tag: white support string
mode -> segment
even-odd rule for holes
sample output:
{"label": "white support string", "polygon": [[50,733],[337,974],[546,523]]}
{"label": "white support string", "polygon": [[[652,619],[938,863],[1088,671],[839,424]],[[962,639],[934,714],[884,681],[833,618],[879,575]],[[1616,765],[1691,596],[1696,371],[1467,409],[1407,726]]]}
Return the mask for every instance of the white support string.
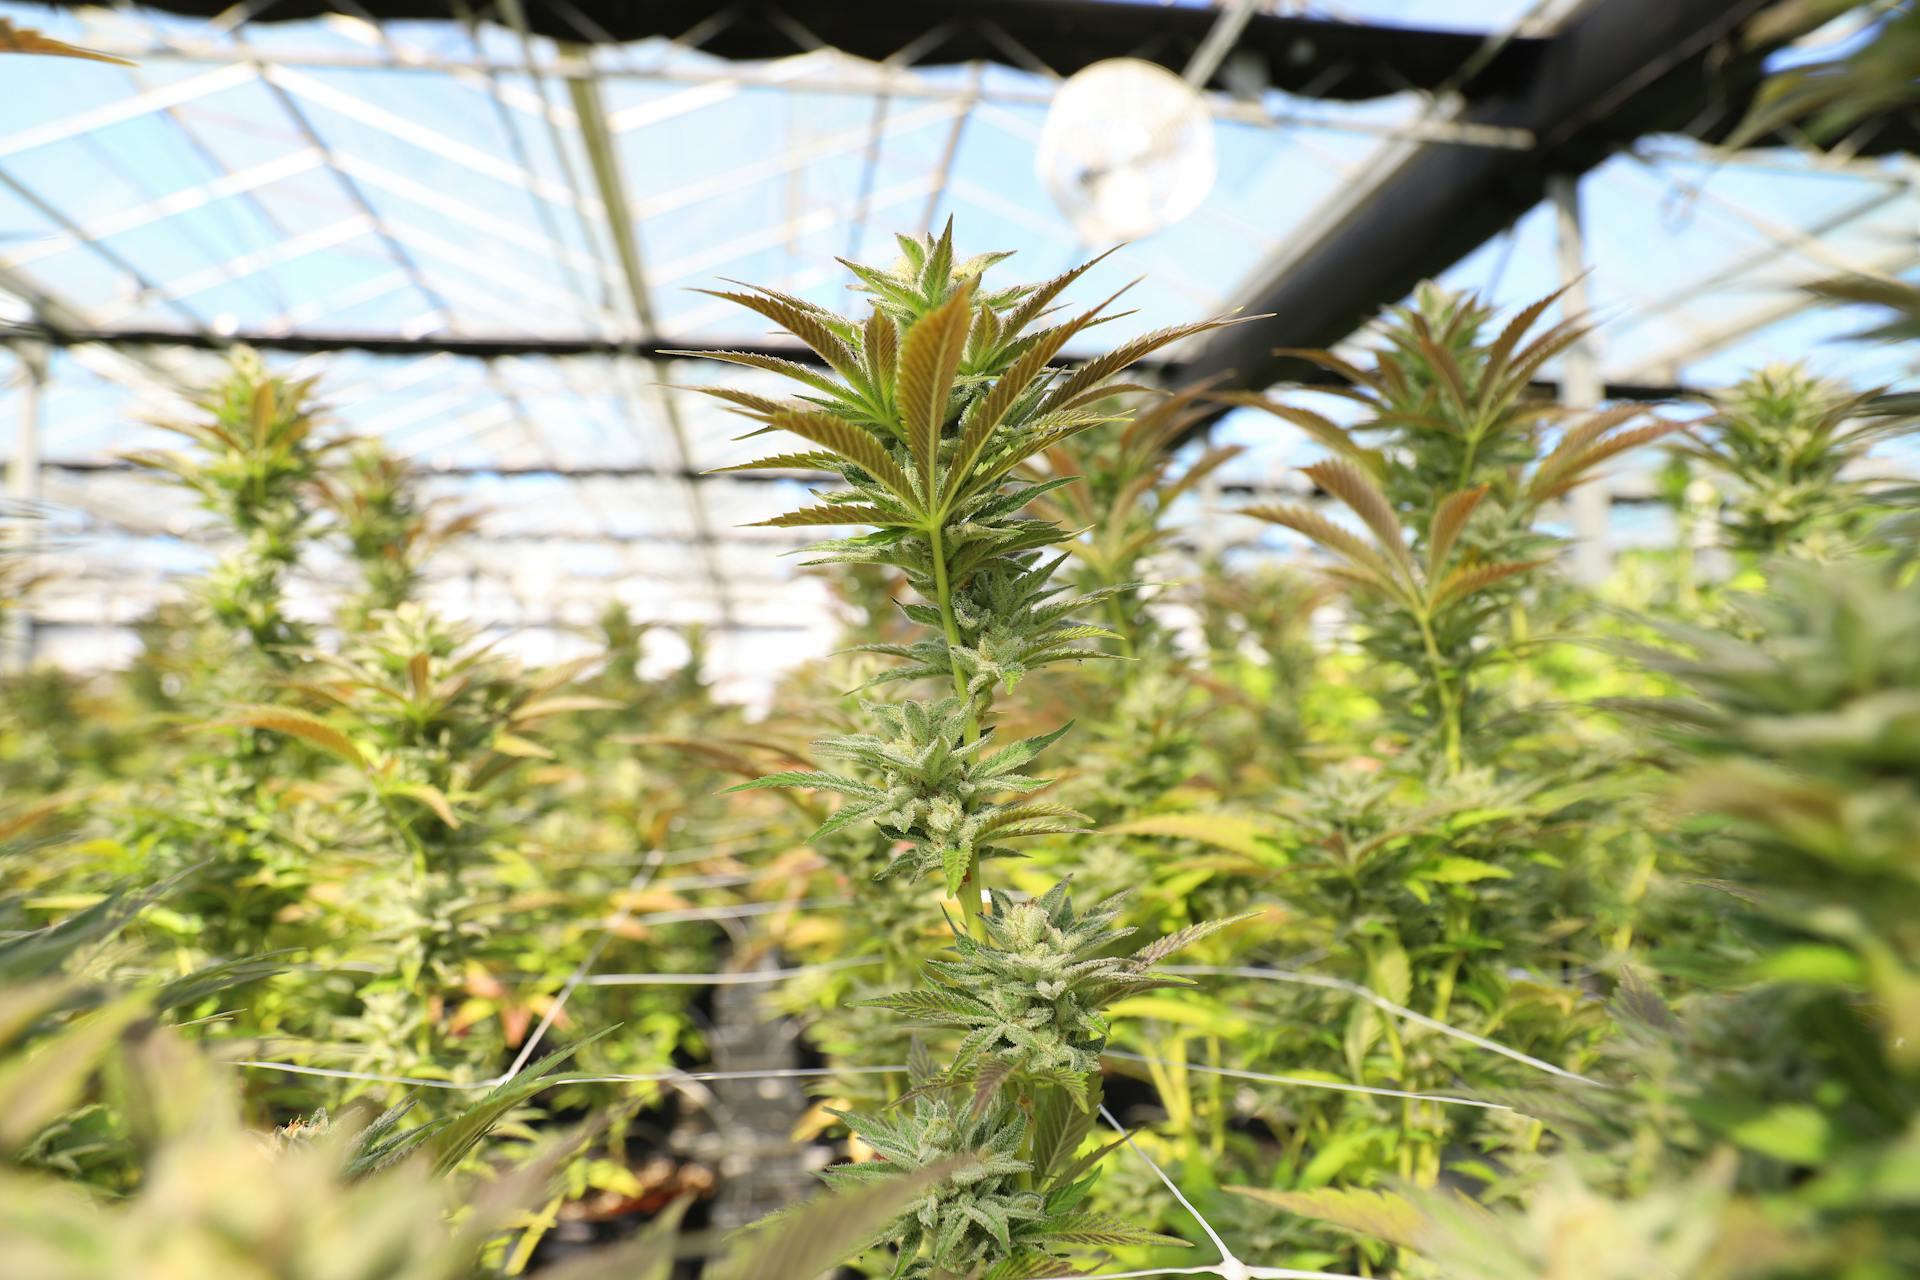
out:
{"label": "white support string", "polygon": [[881,957],[865,957],[781,969],[704,973],[635,973],[590,975],[583,983],[589,986],[667,985],[753,985],[778,982],[793,978],[875,965],[883,962]]}
{"label": "white support string", "polygon": [[1265,1266],[1249,1264],[1235,1258],[1203,1266],[1167,1268],[1118,1272],[1088,1273],[1083,1280],[1151,1280],[1158,1277],[1196,1276],[1203,1275],[1220,1277],[1224,1280],[1367,1280],[1350,1274]]}
{"label": "white support string", "polygon": [[1131,1134],[1103,1103],[1099,1113],[1112,1129],[1120,1134],[1128,1148],[1151,1169],[1185,1210],[1190,1214],[1219,1252],[1223,1263],[1237,1261],[1231,1250],[1213,1227],[1185,1196],[1173,1181],[1134,1140]]}
{"label": "white support string", "polygon": [[[1184,1064],[1184,1070],[1250,1081],[1463,1106],[1496,1111],[1512,1111],[1510,1106],[1477,1099],[1449,1095],[1433,1094],[1267,1073],[1188,1062]],[[1102,1056],[1150,1064],[1165,1059],[1154,1059],[1138,1054],[1109,1049]]]}
{"label": "white support string", "polygon": [[697,908],[658,911],[636,916],[628,916],[627,921],[636,924],[659,924],[701,922],[716,922],[774,914],[790,910],[825,910],[842,908],[853,905],[855,900],[849,897],[749,903],[731,907]]}
{"label": "white support string", "polygon": [[1213,1275],[1225,1280],[1365,1280],[1361,1277],[1339,1273],[1261,1266],[1247,1263],[1237,1257],[1213,1227],[1158,1164],[1139,1146],[1106,1106],[1101,1105],[1100,1115],[1113,1130],[1119,1133],[1132,1153],[1144,1162],[1201,1228],[1222,1257],[1215,1263],[1194,1267],[1096,1274],[1088,1280],[1145,1280],[1151,1276]]}
{"label": "white support string", "polygon": [[682,876],[656,882],[651,888],[661,892],[679,892],[718,888],[739,887],[761,880],[773,878],[776,873],[785,869],[772,868],[763,870],[735,873],[722,873]]}
{"label": "white support string", "polygon": [[289,1063],[244,1059],[232,1061],[231,1066],[334,1079],[461,1091],[489,1090],[497,1086],[499,1080],[491,1079],[476,1083],[468,1083],[309,1066]]}
{"label": "white support string", "polygon": [[[516,1056],[508,1070],[495,1080],[496,1084],[511,1078],[525,1066],[563,1010],[571,996],[598,961],[617,929],[632,919],[629,908],[620,907],[607,921],[578,966],[570,976]],[[644,888],[654,877],[669,855],[663,850],[655,848],[648,853],[646,861],[629,881],[626,892],[632,894]]]}
{"label": "white support string", "polygon": [[[744,1080],[819,1078],[841,1075],[874,1075],[906,1072],[906,1064],[857,1067],[787,1068],[758,1071],[720,1071],[692,1072],[673,1070],[648,1073],[627,1073],[596,1075],[559,1075],[541,1078],[541,1089],[573,1084],[700,1082]],[[458,1082],[257,1060],[235,1060],[229,1065],[309,1076],[467,1092],[490,1091],[506,1081],[501,1078],[475,1082]]]}
{"label": "white support string", "polygon": [[1487,1050],[1554,1076],[1594,1087],[1608,1087],[1604,1083],[1547,1062],[1480,1035],[1453,1026],[1388,999],[1359,984],[1331,976],[1248,966],[1218,966],[1185,965],[1160,967],[1160,972],[1178,976],[1226,976],[1289,983],[1338,991],[1368,1002],[1377,1008],[1415,1024]]}

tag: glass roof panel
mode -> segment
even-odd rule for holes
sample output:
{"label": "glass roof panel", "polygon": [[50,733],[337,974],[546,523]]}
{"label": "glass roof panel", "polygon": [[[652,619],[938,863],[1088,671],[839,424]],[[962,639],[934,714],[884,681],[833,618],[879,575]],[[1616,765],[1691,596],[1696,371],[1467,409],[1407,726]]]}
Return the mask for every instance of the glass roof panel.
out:
{"label": "glass roof panel", "polygon": [[[137,56],[138,68],[11,58],[0,116],[0,315],[38,305],[80,327],[238,333],[717,344],[766,341],[760,318],[695,291],[737,276],[841,308],[851,301],[835,257],[891,258],[893,236],[954,217],[964,246],[1017,249],[1007,276],[1046,277],[1089,255],[1034,169],[1055,79],[1004,65],[892,68],[821,49],[740,65],[659,39],[587,51],[487,24],[326,19],[236,28],[131,9],[74,11],[0,0],[0,14],[67,40]],[[342,427],[378,436],[430,469],[444,492],[492,511],[485,539],[451,550],[439,591],[491,625],[546,625],[610,592],[676,622],[719,621],[724,594],[745,655],[767,628],[828,635],[824,598],[778,555],[797,540],[781,530],[741,529],[804,494],[806,478],[694,477],[749,455],[724,407],[666,385],[773,385],[749,370],[620,356],[420,356],[273,355],[286,368],[321,375]],[[1724,383],[1765,360],[1796,357],[1863,385],[1904,380],[1913,371],[1889,349],[1839,340],[1865,323],[1857,312],[1808,306],[1802,284],[1854,268],[1912,277],[1920,268],[1911,162],[1833,162],[1774,152],[1728,157],[1683,140],[1647,139],[1582,182],[1597,350],[1608,381],[1691,388]],[[1343,200],[1448,121],[1422,94],[1334,104],[1270,93],[1211,98],[1218,177],[1193,216],[1122,248],[1075,287],[1072,301],[1091,303],[1135,279],[1128,315],[1101,329],[1101,343],[1242,304],[1267,267],[1312,240]],[[57,604],[63,626],[119,620],[206,559],[190,512],[112,461],[154,435],[138,418],[182,379],[205,378],[218,357],[179,349],[82,347],[56,354],[44,408],[48,498],[60,502],[77,575]],[[1509,310],[1560,286],[1554,210],[1541,206],[1443,275]],[[1350,0],[1309,8],[1315,16],[1480,31],[1546,31],[1570,6],[1536,0]],[[1220,477],[1235,492],[1287,484],[1312,447],[1271,420],[1236,412],[1214,434],[1249,447]],[[1230,539],[1251,539],[1216,498],[1202,494],[1195,509]],[[0,388],[0,445],[17,430],[21,395],[15,382]],[[597,160],[581,115],[596,99],[611,151]]]}

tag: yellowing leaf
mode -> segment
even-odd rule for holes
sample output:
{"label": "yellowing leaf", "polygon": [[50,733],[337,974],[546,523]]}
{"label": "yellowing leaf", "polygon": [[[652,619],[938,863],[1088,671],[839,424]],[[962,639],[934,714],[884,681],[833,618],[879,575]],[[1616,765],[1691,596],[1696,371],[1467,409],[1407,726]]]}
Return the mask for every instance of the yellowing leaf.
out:
{"label": "yellowing leaf", "polygon": [[528,702],[515,711],[511,717],[511,722],[520,725],[555,715],[587,711],[620,710],[624,704],[609,699],[585,695],[562,695]]}
{"label": "yellowing leaf", "polygon": [[319,717],[296,709],[262,705],[244,708],[213,723],[219,725],[253,728],[286,734],[300,739],[349,763],[364,766],[365,756],[358,744],[344,732]]}
{"label": "yellowing leaf", "polygon": [[1247,817],[1221,813],[1176,813],[1143,817],[1104,828],[1109,834],[1165,837],[1190,840],[1263,861],[1274,861],[1277,852],[1267,841],[1267,832],[1261,824]]}
{"label": "yellowing leaf", "polygon": [[392,793],[412,799],[426,807],[449,827],[457,829],[461,823],[445,793],[438,788],[426,783],[401,783],[388,788]]}
{"label": "yellowing leaf", "polygon": [[102,62],[126,66],[138,65],[130,60],[84,48],[45,35],[35,29],[17,26],[8,19],[0,16],[0,53],[36,54]]}
{"label": "yellowing leaf", "polygon": [[554,759],[556,754],[541,743],[503,731],[496,734],[491,744],[494,750],[502,754],[519,758]]}
{"label": "yellowing leaf", "polygon": [[1497,865],[1469,857],[1447,854],[1413,872],[1416,877],[1440,883],[1458,884],[1493,878],[1511,878],[1512,872]]}
{"label": "yellowing leaf", "polygon": [[1200,1033],[1226,1037],[1240,1036],[1248,1030],[1245,1020],[1216,1005],[1191,997],[1185,998],[1169,995],[1141,995],[1122,999],[1109,1006],[1107,1012],[1116,1022],[1133,1019],[1150,1019],[1192,1028]]}
{"label": "yellowing leaf", "polygon": [[1230,1185],[1227,1190],[1280,1208],[1297,1215],[1322,1220],[1372,1238],[1383,1240],[1407,1248],[1417,1248],[1427,1220],[1416,1206],[1398,1195],[1380,1190],[1323,1188],[1311,1191],[1284,1191]]}

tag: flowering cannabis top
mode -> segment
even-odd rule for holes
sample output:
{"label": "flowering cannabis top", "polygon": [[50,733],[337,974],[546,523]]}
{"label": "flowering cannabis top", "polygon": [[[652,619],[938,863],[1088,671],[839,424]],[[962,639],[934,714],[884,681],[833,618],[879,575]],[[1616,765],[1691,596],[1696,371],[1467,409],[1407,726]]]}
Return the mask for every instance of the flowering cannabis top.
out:
{"label": "flowering cannabis top", "polygon": [[954,1076],[1005,1079],[1015,1075],[1040,1079],[1065,1087],[1086,1104],[1086,1077],[1096,1071],[1110,1031],[1100,1009],[1116,1000],[1151,989],[1188,985],[1184,980],[1150,973],[1151,966],[1175,950],[1233,922],[1216,921],[1183,930],[1130,955],[1107,954],[1136,930],[1115,926],[1120,898],[1110,899],[1077,916],[1064,880],[1040,899],[1016,903],[995,891],[984,942],[956,934],[956,960],[929,960],[925,967],[938,984],[932,989],[896,993],[871,1002],[913,1015],[928,1025],[965,1030],[951,1066]]}

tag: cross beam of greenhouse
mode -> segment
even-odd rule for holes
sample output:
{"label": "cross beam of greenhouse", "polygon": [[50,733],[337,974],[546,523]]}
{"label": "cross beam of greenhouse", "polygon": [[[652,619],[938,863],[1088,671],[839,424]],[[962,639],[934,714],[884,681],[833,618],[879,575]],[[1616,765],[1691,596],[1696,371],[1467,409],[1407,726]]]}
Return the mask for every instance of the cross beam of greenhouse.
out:
{"label": "cross beam of greenhouse", "polygon": [[1280,350],[1329,347],[1355,333],[1381,306],[1407,296],[1420,281],[1441,274],[1539,203],[1554,176],[1578,177],[1645,134],[1677,131],[1722,136],[1752,98],[1768,55],[1794,33],[1778,31],[1764,44],[1743,38],[1744,26],[1772,0],[1598,0],[1579,11],[1551,41],[1534,77],[1523,89],[1484,96],[1462,109],[1459,121],[1529,131],[1537,141],[1528,151],[1429,144],[1411,149],[1400,162],[1344,195],[1314,221],[1321,230],[1267,264],[1239,300],[1244,309],[1270,318],[1222,330],[1194,355],[1186,372],[1192,380],[1222,379],[1225,386],[1257,389],[1290,380],[1311,381],[1312,366]]}
{"label": "cross beam of greenhouse", "polygon": [[[442,355],[476,359],[626,356],[655,361],[702,357],[721,352],[741,352],[772,356],[822,368],[819,355],[801,344],[772,342],[719,342],[703,339],[658,339],[636,342],[594,334],[552,336],[423,334],[414,336],[350,331],[310,331],[284,332],[237,330],[223,333],[183,329],[90,327],[76,322],[0,329],[0,342],[33,342],[62,348],[98,345],[114,348],[168,347],[220,352],[239,347],[306,355],[348,352],[414,358]],[[1694,394],[1684,386],[1655,380],[1608,383],[1605,390],[1609,400],[1666,401]],[[1130,367],[1166,385],[1190,379],[1192,363],[1177,358],[1146,358]],[[1558,395],[1558,383],[1538,378],[1529,385],[1536,394]],[[1334,376],[1315,367],[1298,380],[1322,385]]]}
{"label": "cross beam of greenhouse", "polygon": [[[842,0],[804,0],[716,5],[707,0],[565,0],[525,0],[524,19],[529,32],[565,43],[625,43],[658,38],[712,57],[741,61],[776,59],[824,46],[874,62],[888,62],[902,49],[915,48],[917,65],[953,65],[979,61],[1065,76],[1104,59],[1133,56],[1182,72],[1206,43],[1218,15],[1212,8],[1135,0],[916,0],[910,4],[880,5]],[[1448,86],[1485,43],[1479,33],[1345,22],[1324,18],[1253,14],[1208,83],[1226,89],[1250,76],[1264,86],[1318,99],[1357,100]],[[373,22],[445,20],[450,14],[445,0],[278,0],[249,19],[254,25],[296,21],[332,14]],[[1528,82],[1548,41],[1516,37],[1479,65],[1466,89],[1473,94],[1509,91]],[[146,7],[182,16],[213,18],[231,10],[230,0],[152,0]]]}

